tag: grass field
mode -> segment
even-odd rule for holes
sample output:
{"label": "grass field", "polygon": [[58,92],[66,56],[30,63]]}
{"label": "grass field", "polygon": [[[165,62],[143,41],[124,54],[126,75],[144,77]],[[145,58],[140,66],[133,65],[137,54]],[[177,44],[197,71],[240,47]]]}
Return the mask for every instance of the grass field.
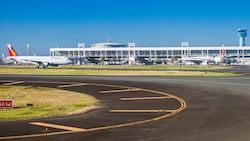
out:
{"label": "grass field", "polygon": [[229,67],[219,66],[192,66],[174,65],[142,65],[143,66],[138,65],[134,66],[122,65],[108,65],[104,66],[94,65],[86,65],[78,66],[74,65],[76,66],[59,66],[59,68],[70,68],[74,69],[77,68],[94,69],[120,69],[137,70],[202,70],[207,69],[205,70],[214,69],[224,69]]}
{"label": "grass field", "polygon": [[[0,86],[0,99],[5,100],[3,99],[13,100],[14,109],[0,109],[0,120],[26,119],[42,117],[49,117],[57,115],[73,114],[77,112],[83,112],[87,108],[94,107],[99,101],[92,97],[85,94],[55,89],[49,88],[36,87],[26,86]],[[27,107],[27,104],[33,104],[33,107]]]}
{"label": "grass field", "polygon": [[33,74],[54,75],[98,75],[119,76],[237,76],[237,74],[229,73],[218,73],[209,71],[209,70],[220,69],[225,69],[228,67],[212,66],[67,66],[51,67],[44,69],[38,69],[33,66],[1,66],[0,69],[0,74]]}

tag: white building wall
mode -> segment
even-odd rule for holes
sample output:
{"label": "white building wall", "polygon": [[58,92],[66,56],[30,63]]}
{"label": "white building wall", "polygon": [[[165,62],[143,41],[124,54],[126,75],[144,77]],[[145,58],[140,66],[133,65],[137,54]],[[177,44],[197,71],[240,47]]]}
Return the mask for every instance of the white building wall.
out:
{"label": "white building wall", "polygon": [[116,56],[116,58],[125,58],[131,56],[147,57],[152,58],[164,57],[167,58],[187,56],[203,56],[216,55],[220,55],[224,50],[224,55],[227,56],[236,56],[240,57],[244,54],[246,56],[250,56],[250,46],[241,47],[237,46],[227,46],[229,47],[224,46],[224,47],[220,46],[214,47],[208,46],[206,47],[135,47],[131,48],[127,47],[111,48],[50,48],[50,54],[53,56],[66,56],[74,58],[85,57],[93,57],[98,58],[102,57],[109,58],[113,56]]}

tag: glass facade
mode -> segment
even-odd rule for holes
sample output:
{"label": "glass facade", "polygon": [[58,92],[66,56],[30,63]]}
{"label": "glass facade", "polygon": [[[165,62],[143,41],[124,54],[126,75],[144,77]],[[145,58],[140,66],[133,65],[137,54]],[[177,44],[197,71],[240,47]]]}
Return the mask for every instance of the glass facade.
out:
{"label": "glass facade", "polygon": [[138,47],[130,48],[127,47],[123,48],[105,48],[107,49],[99,48],[51,48],[49,53],[53,56],[66,56],[72,58],[82,58],[86,57],[95,58],[99,58],[103,57],[108,58],[128,58],[132,56],[139,57],[147,58],[151,59],[158,58],[168,59],[174,57],[180,58],[184,56],[193,56],[191,57],[198,56],[219,56],[223,54],[226,56],[240,56],[244,55],[250,57],[250,47],[222,47],[191,47],[183,49],[183,47]]}

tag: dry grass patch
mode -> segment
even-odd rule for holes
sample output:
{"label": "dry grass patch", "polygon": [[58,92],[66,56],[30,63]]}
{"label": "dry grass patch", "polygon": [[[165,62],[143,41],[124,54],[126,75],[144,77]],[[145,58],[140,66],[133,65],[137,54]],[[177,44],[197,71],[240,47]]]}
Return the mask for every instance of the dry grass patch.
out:
{"label": "dry grass patch", "polygon": [[[99,101],[92,97],[85,94],[68,91],[50,88],[35,87],[29,86],[0,86],[0,99],[9,99],[13,100],[13,104],[14,108],[12,109],[0,109],[0,120],[13,119],[22,119],[42,117],[47,117],[59,115],[64,115],[68,113],[72,114],[76,111],[83,110],[81,109],[92,107],[90,106],[96,105]],[[28,108],[26,104],[33,104],[33,107]]]}

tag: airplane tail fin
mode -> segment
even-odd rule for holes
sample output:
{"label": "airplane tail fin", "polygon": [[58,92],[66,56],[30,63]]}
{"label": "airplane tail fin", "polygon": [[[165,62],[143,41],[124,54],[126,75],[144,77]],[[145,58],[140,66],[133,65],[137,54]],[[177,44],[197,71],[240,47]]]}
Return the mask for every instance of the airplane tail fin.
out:
{"label": "airplane tail fin", "polygon": [[17,54],[15,50],[12,46],[11,44],[7,44],[8,54],[10,56],[17,56]]}

